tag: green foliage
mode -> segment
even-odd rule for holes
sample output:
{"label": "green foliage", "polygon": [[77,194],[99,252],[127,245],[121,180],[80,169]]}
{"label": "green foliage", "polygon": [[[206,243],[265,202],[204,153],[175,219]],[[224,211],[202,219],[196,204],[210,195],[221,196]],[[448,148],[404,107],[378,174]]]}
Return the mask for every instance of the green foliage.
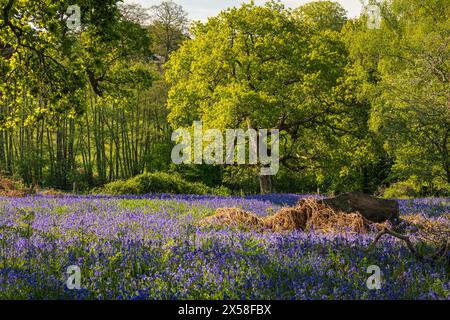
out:
{"label": "green foliage", "polygon": [[435,196],[450,195],[450,188],[448,184],[438,185],[427,185],[423,183],[423,179],[416,176],[411,176],[408,180],[396,182],[392,184],[383,191],[383,196],[387,198],[413,198],[429,196]]}
{"label": "green foliage", "polygon": [[[204,184],[206,189],[198,187],[199,194],[213,192],[210,188],[224,185],[236,193],[256,193],[259,189],[258,177],[259,167],[175,166],[171,163],[171,129],[191,126],[194,120],[202,120],[204,128],[279,129],[281,133],[280,146],[282,169],[271,181],[275,192],[315,192],[336,193],[355,190],[401,197],[450,194],[450,87],[449,83],[450,65],[450,6],[447,0],[393,0],[379,3],[383,17],[380,30],[367,30],[367,16],[349,20],[339,3],[328,1],[313,1],[291,11],[275,0],[259,6],[252,2],[225,11],[203,23],[195,22],[188,36],[186,13],[183,8],[169,0],[151,8],[152,19],[140,5],[125,5],[116,0],[80,0],[82,28],[74,32],[68,29],[63,16],[71,1],[0,0],[0,169],[5,175],[21,177],[25,183],[78,191],[148,172],[177,172],[183,181]],[[129,182],[129,192],[143,192],[137,178],[135,183]],[[162,192],[177,188],[161,183]]]}
{"label": "green foliage", "polygon": [[315,28],[323,30],[328,30],[341,31],[347,20],[346,13],[345,9],[337,2],[329,1],[314,1],[301,6],[295,10],[295,14],[302,20],[314,26]]}
{"label": "green foliage", "polygon": [[140,194],[161,193],[184,194],[196,194],[203,195],[208,194],[227,195],[231,192],[224,187],[210,188],[203,184],[198,182],[189,182],[183,179],[180,175],[161,172],[157,172],[155,173],[146,173],[127,180],[120,181],[115,181],[106,185],[98,191],[99,193],[114,194]]}
{"label": "green foliage", "polygon": [[180,49],[173,54],[167,66],[166,78],[172,86],[169,92],[168,105],[170,111],[168,119],[173,127],[190,126],[193,120],[202,119],[205,128],[253,128],[257,129],[274,128],[281,130],[281,161],[284,166],[294,171],[316,172],[319,185],[322,176],[332,170],[320,172],[321,168],[331,168],[338,173],[351,166],[357,148],[359,159],[367,158],[365,147],[368,143],[362,139],[368,118],[366,104],[355,102],[354,93],[355,81],[351,81],[351,69],[346,66],[348,53],[340,34],[333,26],[318,28],[310,19],[315,16],[325,17],[331,9],[336,25],[345,22],[341,6],[328,3],[306,6],[295,14],[278,3],[272,1],[264,6],[257,6],[252,3],[225,11],[203,24],[197,22],[192,31],[193,39],[184,43]]}
{"label": "green foliage", "polygon": [[393,184],[384,191],[383,196],[387,198],[411,198],[419,196],[420,190],[420,188],[417,183],[418,182],[411,179],[407,181],[405,181],[397,182]]}
{"label": "green foliage", "polygon": [[14,52],[6,58],[0,56],[0,167],[6,174],[21,176],[25,182],[75,191],[92,187],[119,178],[125,178],[143,172],[145,166],[143,160],[149,157],[150,147],[158,144],[151,141],[153,136],[162,135],[164,114],[159,115],[163,119],[154,121],[153,113],[164,106],[165,96],[164,88],[157,94],[163,98],[156,99],[149,89],[160,76],[150,58],[151,37],[147,29],[134,20],[133,9],[117,5],[121,2],[116,0],[100,1],[78,1],[81,11],[81,29],[74,31],[68,30],[64,16],[68,6],[74,3],[67,1],[22,1],[2,0],[0,23],[0,49],[5,42]]}
{"label": "green foliage", "polygon": [[193,182],[200,182],[210,187],[221,185],[223,181],[225,171],[222,166],[206,165],[177,165],[171,164],[170,168],[170,172],[174,172],[182,176],[185,180]]}
{"label": "green foliage", "polygon": [[[318,186],[315,175],[313,173],[305,172],[294,172],[284,167],[281,167],[279,172],[272,179],[273,188],[272,192],[277,193],[293,193],[302,194],[314,192],[317,190]],[[258,174],[253,170],[247,168],[229,167],[224,170],[222,183],[236,195],[247,194],[259,194]],[[320,185],[320,190],[326,192],[327,190]]]}
{"label": "green foliage", "polygon": [[[9,105],[9,114],[0,116],[0,128],[10,128],[18,125],[24,116],[22,105],[27,104],[31,107],[23,121],[27,125],[34,125],[44,118],[57,124],[57,116],[66,112],[77,118],[87,109],[83,100],[88,84],[97,95],[102,96],[108,92],[118,94],[123,75],[115,69],[124,70],[123,59],[134,60],[150,55],[150,37],[146,30],[136,23],[126,20],[120,11],[117,0],[80,0],[76,3],[81,9],[81,30],[69,31],[64,17],[71,2],[66,0],[37,2],[29,0],[24,1],[2,0],[3,14],[0,21],[0,45],[6,44],[12,48],[12,56],[8,59],[0,58],[0,80],[0,104]],[[126,82],[132,84],[138,78],[151,78],[145,68],[138,71],[133,69],[137,66],[126,63],[127,71],[130,75]],[[41,103],[27,102],[32,99]]]}
{"label": "green foliage", "polygon": [[258,178],[257,173],[253,170],[247,168],[230,167],[225,169],[223,180],[223,184],[231,190],[232,190],[233,194],[240,194],[238,195],[247,194],[255,194],[259,192]]}
{"label": "green foliage", "polygon": [[361,92],[371,103],[370,127],[379,141],[383,141],[385,150],[394,160],[389,181],[401,181],[389,190],[387,194],[396,194],[413,180],[418,184],[418,189],[432,193],[438,190],[448,190],[450,182],[450,115],[449,100],[450,48],[448,44],[450,33],[450,6],[448,1],[395,0],[382,6],[383,21],[381,30],[367,30],[363,24],[354,24],[347,29],[354,29],[347,34],[352,58],[359,67],[365,81],[361,88]]}

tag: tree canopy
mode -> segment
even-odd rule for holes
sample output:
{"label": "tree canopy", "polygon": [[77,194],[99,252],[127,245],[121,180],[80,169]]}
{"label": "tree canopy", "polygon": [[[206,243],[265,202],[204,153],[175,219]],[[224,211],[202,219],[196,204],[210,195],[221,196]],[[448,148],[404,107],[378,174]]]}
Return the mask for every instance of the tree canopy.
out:
{"label": "tree canopy", "polygon": [[[198,23],[192,28],[193,40],[186,42],[173,56],[167,67],[167,79],[172,86],[169,95],[168,105],[170,110],[169,121],[173,126],[188,126],[195,120],[202,120],[207,128],[277,128],[283,133],[281,162],[287,167],[294,170],[312,169],[318,174],[322,169],[326,170],[326,163],[332,149],[336,149],[336,144],[355,147],[351,141],[354,130],[347,126],[351,123],[358,127],[358,106],[349,105],[341,91],[347,85],[345,81],[347,58],[347,50],[339,32],[333,26],[317,28],[310,21],[310,16],[296,14],[277,3],[269,3],[264,6],[248,4],[224,12],[204,24]],[[306,6],[305,10],[311,14],[323,15],[330,10],[329,6]],[[342,22],[342,8],[333,4],[332,8],[336,13],[336,23]]]}
{"label": "tree canopy", "polygon": [[[449,65],[450,46],[449,3],[445,0],[414,0],[368,1],[370,5],[379,7],[381,26],[372,24],[368,6],[359,18],[350,18],[339,3],[331,1],[311,1],[296,8],[285,7],[280,1],[270,1],[263,5],[250,2],[225,10],[204,22],[190,22],[186,9],[172,0],[162,2],[149,8],[116,0],[79,0],[80,22],[78,27],[68,23],[76,18],[68,9],[74,4],[69,1],[0,0],[0,174],[22,178],[26,183],[58,188],[88,190],[116,180],[156,171],[168,172],[194,182],[202,182],[212,188],[224,185],[236,193],[269,192],[271,187],[277,192],[307,192],[318,191],[336,193],[355,190],[392,196],[446,195],[450,193],[450,163],[449,156],[450,110]],[[172,148],[171,133],[178,128],[192,129],[193,122],[201,120],[205,129],[276,129],[280,131],[280,171],[272,179],[259,173],[263,163],[241,166],[229,165],[175,165],[170,158]]]}

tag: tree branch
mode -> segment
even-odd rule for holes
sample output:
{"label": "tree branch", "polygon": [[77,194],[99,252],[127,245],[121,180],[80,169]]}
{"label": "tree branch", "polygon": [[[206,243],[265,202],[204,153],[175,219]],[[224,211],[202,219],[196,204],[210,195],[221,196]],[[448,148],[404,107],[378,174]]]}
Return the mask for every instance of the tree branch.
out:
{"label": "tree branch", "polygon": [[408,236],[398,233],[386,227],[378,233],[369,248],[375,247],[378,242],[384,235],[389,235],[405,242],[407,246],[410,251],[419,261],[432,262],[437,260],[445,256],[449,250],[450,245],[450,241],[447,239],[441,244],[431,256],[427,256],[422,254],[418,252],[416,248]]}

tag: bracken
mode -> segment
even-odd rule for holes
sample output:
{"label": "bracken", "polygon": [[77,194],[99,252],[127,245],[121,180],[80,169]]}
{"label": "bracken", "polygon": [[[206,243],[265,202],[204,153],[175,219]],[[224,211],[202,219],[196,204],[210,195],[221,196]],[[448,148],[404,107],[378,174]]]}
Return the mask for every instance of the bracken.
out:
{"label": "bracken", "polygon": [[358,213],[346,213],[337,211],[325,205],[315,198],[309,198],[300,201],[296,206],[281,208],[275,215],[264,218],[260,218],[254,214],[249,212],[234,208],[219,208],[214,215],[201,220],[200,225],[231,225],[244,227],[261,231],[270,230],[274,232],[283,232],[300,230],[307,231],[314,231],[328,233],[338,233],[342,232],[359,233],[366,232],[371,223]]}

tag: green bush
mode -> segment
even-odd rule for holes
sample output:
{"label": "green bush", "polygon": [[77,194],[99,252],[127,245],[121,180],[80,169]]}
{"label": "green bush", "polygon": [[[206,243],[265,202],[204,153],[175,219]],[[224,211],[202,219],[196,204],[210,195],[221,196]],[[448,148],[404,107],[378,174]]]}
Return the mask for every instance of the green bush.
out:
{"label": "green bush", "polygon": [[417,176],[413,176],[408,179],[409,180],[397,182],[393,184],[384,190],[383,196],[387,198],[413,198],[433,196],[446,196],[450,195],[450,186],[447,182],[440,179],[435,179],[432,181],[424,182],[420,180]]}
{"label": "green bush", "polygon": [[154,173],[146,173],[127,180],[121,180],[109,183],[95,192],[117,195],[120,194],[141,194],[160,193],[183,194],[193,194],[204,195],[208,194],[229,195],[230,191],[226,187],[210,188],[202,183],[196,182],[189,182],[185,180],[179,175],[160,172]]}
{"label": "green bush", "polygon": [[384,190],[383,196],[386,198],[412,198],[417,196],[419,192],[418,188],[414,184],[409,181],[402,181],[393,184],[389,187]]}
{"label": "green bush", "polygon": [[221,187],[212,188],[211,191],[212,191],[211,194],[223,196],[228,196],[232,195],[232,194],[231,190],[224,186],[219,186]]}

